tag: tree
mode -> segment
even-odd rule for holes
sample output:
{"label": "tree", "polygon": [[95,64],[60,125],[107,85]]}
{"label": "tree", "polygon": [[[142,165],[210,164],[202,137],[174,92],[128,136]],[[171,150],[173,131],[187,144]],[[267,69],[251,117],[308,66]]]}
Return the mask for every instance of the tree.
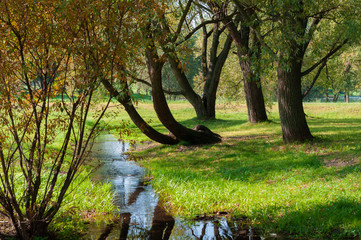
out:
{"label": "tree", "polygon": [[328,52],[320,59],[304,70],[304,63],[308,48],[312,43],[316,31],[317,31],[321,21],[326,21],[330,24],[329,18],[335,21],[343,21],[343,27],[346,28],[347,16],[346,11],[350,6],[351,3],[341,3],[337,1],[328,1],[323,3],[315,2],[305,2],[301,0],[291,0],[289,1],[265,2],[267,17],[272,20],[272,27],[273,35],[272,43],[274,47],[266,46],[263,36],[259,32],[257,36],[275,57],[277,64],[278,86],[278,99],[279,111],[284,141],[289,142],[299,141],[302,142],[313,139],[306,121],[302,103],[301,80],[302,78],[316,69],[320,72],[330,57],[349,41],[350,35],[345,31],[336,31],[331,34],[333,42],[332,42]]}
{"label": "tree", "polygon": [[[356,44],[351,44],[348,46],[343,48],[342,52],[339,51],[337,55],[336,54],[329,59],[325,65],[324,71],[320,72],[320,79],[313,85],[323,90],[322,94],[327,94],[326,98],[328,98],[328,95],[331,91],[333,94],[333,101],[337,101],[340,94],[340,92],[344,92],[345,102],[349,102],[349,96],[352,91],[356,91],[360,84],[359,76],[360,72],[360,49]],[[307,78],[304,84],[308,86],[313,83],[312,78]],[[306,91],[311,87],[307,87]]]}
{"label": "tree", "polygon": [[[9,219],[16,230],[17,236],[21,239],[33,239],[37,236],[47,236],[49,225],[59,210],[69,189],[73,189],[72,182],[79,174],[98,124],[105,111],[106,107],[100,112],[94,125],[88,125],[89,113],[93,100],[93,94],[97,87],[97,72],[92,70],[78,53],[73,51],[77,40],[67,31],[74,26],[79,26],[79,22],[68,21],[74,17],[69,15],[76,8],[73,2],[62,3],[55,1],[15,1],[1,1],[0,6],[0,24],[1,44],[0,101],[1,120],[0,135],[0,194],[1,214]],[[61,96],[62,101],[53,101],[54,96]]]}
{"label": "tree", "polygon": [[[236,8],[238,11],[234,20],[232,17],[226,16],[224,21],[237,47],[237,53],[242,71],[243,75],[243,81],[248,113],[249,122],[255,123],[259,122],[263,122],[268,120],[266,111],[264,98],[261,85],[261,48],[261,42],[257,37],[256,31],[260,31],[259,28],[260,28],[255,10],[246,6],[239,1],[234,1]],[[241,22],[239,30],[237,29],[238,25],[238,22]]]}
{"label": "tree", "polygon": [[[221,72],[229,53],[232,43],[232,39],[230,35],[227,36],[222,48],[220,48],[220,39],[227,27],[221,26],[221,12],[224,11],[225,6],[218,6],[208,2],[208,9],[204,6],[198,9],[198,17],[200,20],[200,24],[189,33],[187,35],[181,36],[179,29],[182,29],[185,20],[193,2],[194,1],[187,1],[187,5],[182,12],[182,16],[177,26],[178,32],[172,33],[169,25],[164,18],[163,21],[164,28],[170,36],[175,36],[166,42],[162,41],[161,45],[166,53],[171,66],[184,95],[193,106],[199,119],[215,119],[216,115],[215,109],[218,85],[220,81]],[[177,51],[172,47],[168,47],[170,42],[171,46],[178,45],[191,37],[200,27],[202,30],[201,63],[201,71],[200,75],[203,83],[202,96],[198,95],[189,83],[190,82],[184,72],[184,68],[182,63],[178,56]],[[204,19],[204,8],[213,18],[208,24],[212,25],[212,29],[208,31],[207,27],[207,20]],[[178,38],[182,38],[179,43],[176,42]]]}
{"label": "tree", "polygon": [[170,110],[166,100],[162,86],[162,68],[164,64],[164,57],[159,57],[157,49],[154,40],[154,36],[152,32],[150,23],[144,30],[144,36],[147,45],[145,49],[146,53],[147,65],[150,78],[152,86],[153,105],[159,119],[166,128],[178,139],[188,142],[192,144],[203,144],[216,143],[221,141],[221,137],[217,134],[214,133],[204,126],[198,124],[193,130],[185,127],[175,120]]}
{"label": "tree", "polygon": [[[153,140],[163,144],[175,144],[180,142],[172,136],[161,134],[153,128],[141,117],[132,103],[131,94],[129,87],[130,76],[128,76],[129,62],[136,61],[135,49],[140,47],[139,42],[139,33],[133,30],[136,29],[135,22],[132,15],[137,9],[142,8],[145,2],[141,1],[133,2],[119,2],[110,0],[104,4],[94,5],[100,9],[91,10],[91,5],[84,7],[83,23],[77,31],[72,31],[77,38],[83,39],[82,45],[79,50],[89,65],[98,72],[99,80],[108,91],[111,97],[113,97],[123,106],[133,122],[146,136]],[[128,43],[125,46],[124,42]]]}
{"label": "tree", "polygon": [[[220,40],[226,29],[221,23],[216,9],[210,8],[210,17],[214,15],[216,20],[203,20],[203,9],[196,11],[196,3],[192,0],[184,1],[175,1],[167,2],[159,1],[155,3],[157,9],[161,9],[164,13],[150,17],[156,26],[154,30],[157,36],[155,40],[159,46],[166,54],[168,62],[178,83],[180,91],[175,92],[164,90],[166,93],[179,95],[181,94],[191,103],[194,108],[198,118],[203,119],[215,119],[215,111],[216,95],[220,79],[221,71],[229,53],[232,41],[229,35],[221,49]],[[204,83],[201,95],[197,93],[191,83],[192,79],[186,73],[187,70],[193,71],[194,65],[191,69],[187,69],[189,56],[187,53],[192,52],[192,39],[199,29],[203,29],[203,35],[201,61],[202,70],[200,74]],[[136,78],[134,79],[149,86],[151,85],[144,80]],[[206,25],[213,25],[212,30],[208,31]],[[148,12],[142,14],[149,16]],[[194,27],[190,27],[196,24],[200,24]],[[210,46],[209,45],[210,38],[212,38]],[[165,9],[169,10],[166,13]]]}

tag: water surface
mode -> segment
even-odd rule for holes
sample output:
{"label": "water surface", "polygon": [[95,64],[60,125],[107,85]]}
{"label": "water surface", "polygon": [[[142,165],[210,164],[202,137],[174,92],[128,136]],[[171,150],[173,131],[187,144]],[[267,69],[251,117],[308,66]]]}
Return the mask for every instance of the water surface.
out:
{"label": "water surface", "polygon": [[118,208],[119,218],[115,219],[113,223],[100,226],[95,224],[90,226],[89,233],[86,239],[152,239],[156,240],[179,239],[262,239],[256,235],[252,229],[244,225],[242,221],[225,218],[211,219],[207,219],[196,221],[187,221],[171,216],[163,207],[157,195],[153,190],[151,185],[145,183],[146,170],[138,165],[133,161],[128,160],[124,153],[130,148],[129,144],[119,141],[109,134],[97,138],[92,150],[92,156],[98,159],[102,164],[94,177],[102,181],[108,181],[112,183],[114,187],[115,196],[114,201]]}

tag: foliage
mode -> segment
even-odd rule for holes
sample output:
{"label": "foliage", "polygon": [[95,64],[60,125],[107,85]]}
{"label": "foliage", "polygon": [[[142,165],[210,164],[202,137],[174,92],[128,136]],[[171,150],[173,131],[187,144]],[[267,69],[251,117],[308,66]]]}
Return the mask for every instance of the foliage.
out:
{"label": "foliage", "polygon": [[[326,93],[335,95],[340,92],[349,93],[361,87],[360,76],[361,71],[360,66],[360,47],[354,46],[350,46],[341,53],[334,57],[329,60],[325,69],[321,75],[320,74],[320,78],[314,85],[324,89],[322,93],[325,95]],[[309,84],[310,78],[304,80],[304,84]]]}
{"label": "foliage", "polygon": [[[112,69],[106,63],[110,56],[100,50],[111,52],[109,45],[101,45],[104,39],[113,39],[114,34],[108,31],[110,27],[115,31],[115,25],[105,25],[104,21],[114,23],[108,17],[116,17],[128,3],[94,2],[90,5],[82,1],[1,1],[0,32],[1,36],[0,109],[1,114],[0,143],[0,193],[1,213],[12,223],[18,237],[22,239],[32,239],[36,236],[46,236],[48,228],[69,193],[78,186],[72,183],[79,177],[88,154],[89,146],[98,130],[97,126],[108,105],[106,104],[96,113],[90,114],[89,110],[95,106],[94,93],[99,85],[98,78],[112,75]],[[90,39],[88,34],[81,35],[83,29],[88,29],[92,15],[99,16],[103,21],[98,30],[102,33],[103,39]],[[103,10],[112,5],[115,16],[102,16]],[[95,59],[102,67],[90,67]],[[95,119],[93,124],[89,124],[89,117]],[[94,47],[101,49],[94,55]],[[56,96],[61,96],[61,100],[52,100]],[[118,60],[122,57],[126,57],[125,52]]]}

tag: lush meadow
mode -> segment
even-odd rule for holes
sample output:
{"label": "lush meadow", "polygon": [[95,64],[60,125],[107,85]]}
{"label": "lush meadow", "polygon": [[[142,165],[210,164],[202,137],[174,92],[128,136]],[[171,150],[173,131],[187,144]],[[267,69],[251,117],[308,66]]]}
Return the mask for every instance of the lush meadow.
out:
{"label": "lush meadow", "polygon": [[[218,212],[228,212],[230,216],[247,217],[248,223],[266,233],[277,233],[283,235],[304,238],[341,238],[361,236],[361,164],[361,103],[305,103],[305,110],[311,131],[316,138],[315,141],[303,144],[283,144],[276,104],[269,112],[270,122],[259,124],[247,124],[247,110],[245,105],[225,102],[217,106],[217,120],[205,122],[197,120],[190,105],[184,102],[173,102],[170,106],[177,120],[189,127],[202,123],[223,137],[223,142],[215,145],[189,146],[182,144],[175,146],[168,146],[145,143],[140,150],[133,153],[139,160],[141,164],[148,168],[153,179],[152,184],[174,214],[188,218],[192,218],[200,214],[214,214]],[[114,105],[109,117],[103,121],[116,136],[122,131],[122,138],[148,142],[128,120],[124,112]],[[150,103],[140,103],[137,110],[158,129],[166,133],[158,121]],[[122,126],[126,126],[126,131],[120,130]]]}

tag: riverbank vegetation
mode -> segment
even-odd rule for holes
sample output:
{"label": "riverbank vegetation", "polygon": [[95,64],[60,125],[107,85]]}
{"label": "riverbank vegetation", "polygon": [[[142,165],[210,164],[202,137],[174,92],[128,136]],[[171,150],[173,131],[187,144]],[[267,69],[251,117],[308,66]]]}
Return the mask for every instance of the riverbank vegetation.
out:
{"label": "riverbank vegetation", "polygon": [[[11,224],[13,237],[30,240],[40,237],[48,238],[55,219],[69,216],[75,205],[61,210],[75,184],[88,174],[87,160],[90,147],[97,134],[109,130],[121,138],[135,140],[145,139],[140,132],[153,141],[168,146],[156,147],[157,157],[153,158],[150,152],[149,168],[154,170],[155,186],[163,191],[173,210],[190,216],[217,211],[225,211],[247,216],[251,223],[282,232],[286,229],[292,234],[323,236],[332,227],[327,226],[312,233],[288,225],[294,215],[302,213],[298,220],[302,222],[309,212],[321,204],[321,195],[325,194],[330,204],[352,205],[358,189],[341,199],[332,196],[348,186],[345,179],[339,181],[338,168],[344,168],[351,181],[357,183],[357,169],[356,145],[358,126],[356,105],[342,105],[342,111],[326,117],[323,105],[305,105],[308,109],[305,114],[303,103],[315,89],[328,101],[332,93],[334,102],[343,94],[346,102],[360,87],[360,0],[341,1],[331,0],[320,2],[295,0],[285,1],[249,1],[233,0],[225,1],[161,0],[153,1],[79,0],[59,1],[5,0],[0,2],[0,132],[0,214],[6,219],[2,225]],[[152,103],[136,105],[134,94],[151,90]],[[354,222],[342,226],[338,236],[358,234]],[[170,96],[180,95],[189,102],[168,103],[166,93]],[[203,189],[197,194],[184,194],[194,182]],[[224,97],[235,101],[216,104],[222,92],[229,92]],[[222,194],[214,194],[213,186],[222,186]],[[279,109],[269,107],[277,99]],[[181,166],[188,169],[170,174]],[[175,192],[192,198],[175,197]],[[109,191],[109,186],[104,185],[104,193]],[[328,183],[333,189],[324,188]]]}
{"label": "riverbank vegetation", "polygon": [[[231,216],[246,217],[250,224],[265,233],[275,233],[288,236],[306,238],[326,238],[339,239],[349,237],[359,237],[361,233],[361,210],[359,198],[361,194],[360,181],[361,103],[348,104],[326,103],[305,103],[305,109],[308,123],[317,140],[303,144],[295,143],[284,145],[276,107],[272,108],[269,115],[272,122],[257,124],[247,123],[247,113],[246,106],[233,103],[225,103],[217,106],[217,120],[207,122],[207,126],[221,134],[223,142],[215,145],[193,146],[181,145],[171,146],[157,145],[131,154],[141,158],[140,163],[149,169],[153,179],[152,184],[172,212],[183,217],[190,218],[203,214],[213,215],[219,212],[227,212]],[[190,126],[200,122],[194,118],[187,103],[175,103],[170,105],[178,121]],[[141,104],[139,109],[158,126],[148,104]]]}

